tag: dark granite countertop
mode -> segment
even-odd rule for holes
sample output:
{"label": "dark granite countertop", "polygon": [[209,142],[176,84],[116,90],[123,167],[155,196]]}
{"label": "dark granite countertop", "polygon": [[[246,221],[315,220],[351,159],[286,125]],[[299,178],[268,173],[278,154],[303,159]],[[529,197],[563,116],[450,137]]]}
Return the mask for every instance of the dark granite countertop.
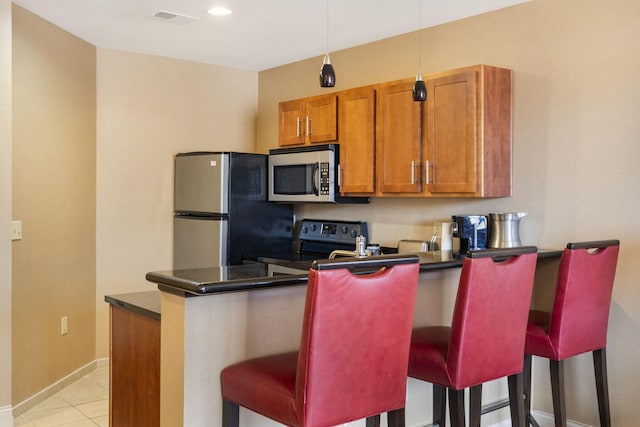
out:
{"label": "dark granite countertop", "polygon": [[146,280],[157,284],[160,290],[186,296],[261,289],[274,287],[306,284],[310,262],[304,270],[275,264],[251,263],[221,267],[217,267],[156,272],[147,273]]}
{"label": "dark granite countertop", "polygon": [[[161,291],[174,293],[185,297],[229,292],[244,291],[306,284],[311,261],[303,261],[276,263],[273,259],[271,263],[256,263],[252,262],[240,265],[195,269],[154,272],[147,273],[146,278],[149,282],[156,283]],[[464,257],[446,251],[416,253],[420,257],[421,272],[449,268],[458,268],[462,266]],[[538,258],[557,258],[561,256],[562,250],[552,250],[538,249]]]}
{"label": "dark granite countertop", "polygon": [[105,301],[113,305],[157,320],[161,320],[161,301],[160,290],[123,294],[109,295],[105,296]]}

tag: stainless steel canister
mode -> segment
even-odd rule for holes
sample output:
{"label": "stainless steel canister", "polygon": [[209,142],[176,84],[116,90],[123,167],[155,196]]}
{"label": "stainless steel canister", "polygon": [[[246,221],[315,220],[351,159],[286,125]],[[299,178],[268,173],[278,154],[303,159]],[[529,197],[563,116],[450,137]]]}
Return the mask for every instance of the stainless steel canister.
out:
{"label": "stainless steel canister", "polygon": [[520,219],[528,214],[524,213],[489,213],[489,248],[508,248],[521,246],[521,242],[519,232]]}

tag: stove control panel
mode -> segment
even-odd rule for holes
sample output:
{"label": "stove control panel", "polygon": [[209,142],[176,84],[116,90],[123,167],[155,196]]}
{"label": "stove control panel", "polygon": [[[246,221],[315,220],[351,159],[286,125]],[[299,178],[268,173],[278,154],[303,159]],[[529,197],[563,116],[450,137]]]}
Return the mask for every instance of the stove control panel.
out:
{"label": "stove control panel", "polygon": [[355,244],[356,236],[363,235],[368,240],[368,236],[367,223],[362,221],[339,221],[302,219],[298,233],[298,239],[301,241],[309,240],[316,241],[329,241],[344,244]]}

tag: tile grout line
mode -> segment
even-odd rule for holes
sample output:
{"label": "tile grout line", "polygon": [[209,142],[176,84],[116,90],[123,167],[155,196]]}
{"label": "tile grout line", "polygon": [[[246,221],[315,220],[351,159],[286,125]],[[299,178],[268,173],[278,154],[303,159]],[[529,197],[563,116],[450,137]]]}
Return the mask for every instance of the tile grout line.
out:
{"label": "tile grout line", "polygon": [[[15,418],[14,421],[16,427],[24,426],[29,427],[36,425],[31,422],[40,416],[50,418],[53,422],[50,427],[63,427],[70,424],[89,421],[94,426],[108,425],[108,408],[106,413],[100,411],[100,415],[92,417],[79,408],[84,405],[99,404],[104,404],[105,401],[108,407],[108,370],[103,367],[99,367],[92,371],[57,392],[48,399]],[[87,389],[87,393],[92,389],[95,391],[97,389],[107,392],[106,398],[99,398],[85,402],[78,403],[72,396],[82,394],[83,387]],[[73,419],[65,420],[60,420],[60,424],[55,418],[57,414],[61,414],[71,408],[74,412]],[[58,399],[56,405],[64,403],[66,405],[47,409],[46,406],[39,406],[53,398]],[[67,395],[65,399],[64,395],[66,390]],[[102,419],[106,423],[100,423]],[[86,412],[87,408],[85,405],[84,409]],[[103,384],[107,384],[106,388]]]}

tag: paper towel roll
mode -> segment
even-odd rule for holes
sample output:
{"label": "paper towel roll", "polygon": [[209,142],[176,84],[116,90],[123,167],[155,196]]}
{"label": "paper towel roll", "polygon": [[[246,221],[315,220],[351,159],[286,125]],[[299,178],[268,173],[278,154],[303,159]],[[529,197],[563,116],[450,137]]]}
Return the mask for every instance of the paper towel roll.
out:
{"label": "paper towel roll", "polygon": [[451,227],[452,223],[448,222],[442,222],[439,231],[441,240],[440,243],[440,250],[443,251],[452,250],[452,236]]}

